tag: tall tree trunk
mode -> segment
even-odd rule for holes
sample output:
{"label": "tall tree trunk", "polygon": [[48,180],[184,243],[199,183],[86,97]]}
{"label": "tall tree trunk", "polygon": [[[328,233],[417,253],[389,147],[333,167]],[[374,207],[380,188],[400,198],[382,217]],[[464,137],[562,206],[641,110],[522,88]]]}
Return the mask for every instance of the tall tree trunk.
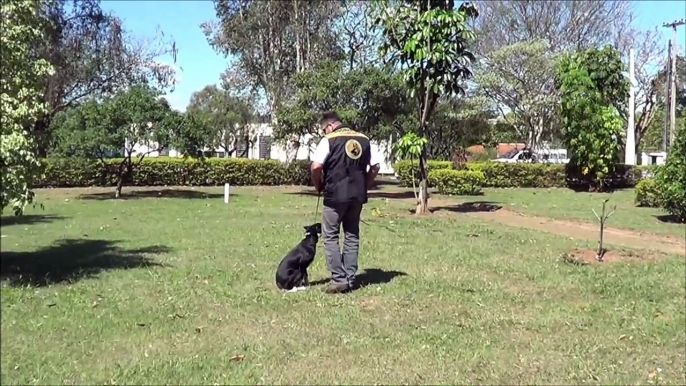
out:
{"label": "tall tree trunk", "polygon": [[[117,184],[115,190],[115,198],[120,198],[123,185],[123,180],[124,182],[126,168],[125,164],[127,160],[126,161],[126,158],[119,164],[118,169],[118,179]],[[129,154],[128,158],[129,156],[130,158],[130,152]]]}
{"label": "tall tree trunk", "polygon": [[426,148],[423,148],[419,158],[419,174],[420,179],[419,190],[419,197],[415,214],[419,215],[423,214],[428,213],[428,193],[427,158],[427,153]]}
{"label": "tall tree trunk", "polygon": [[115,198],[120,198],[123,185],[123,177],[121,174],[118,179],[118,180],[115,192]]}
{"label": "tall tree trunk", "polygon": [[46,157],[49,151],[50,137],[49,128],[51,120],[51,117],[47,115],[42,115],[35,123],[33,129],[33,137],[35,141],[36,145],[36,149],[39,157]]}
{"label": "tall tree trunk", "polygon": [[[435,106],[438,97],[432,92],[430,87],[426,87],[422,85],[419,92],[420,100],[420,119],[419,136],[423,138],[426,136],[429,118]],[[420,185],[419,200],[415,214],[420,215],[428,213],[428,182],[427,159],[427,147],[426,145],[422,147],[419,159]]]}
{"label": "tall tree trunk", "polygon": [[642,136],[640,132],[636,132],[635,135],[635,139],[634,152],[636,160],[636,165],[641,165],[642,163],[641,148],[641,144]]}

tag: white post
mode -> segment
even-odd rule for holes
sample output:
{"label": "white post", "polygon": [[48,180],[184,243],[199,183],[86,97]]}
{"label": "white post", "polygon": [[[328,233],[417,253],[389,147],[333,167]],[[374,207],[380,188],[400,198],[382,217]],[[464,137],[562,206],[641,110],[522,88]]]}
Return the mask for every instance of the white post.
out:
{"label": "white post", "polygon": [[626,137],[625,156],[625,164],[632,165],[636,165],[635,142],[635,124],[634,120],[635,102],[635,91],[634,84],[635,86],[634,71],[634,49],[630,49],[629,56],[629,77],[630,85],[629,92],[628,121]]}
{"label": "white post", "polygon": [[230,186],[229,183],[226,183],[224,187],[224,203],[227,204],[229,203],[230,190]]}

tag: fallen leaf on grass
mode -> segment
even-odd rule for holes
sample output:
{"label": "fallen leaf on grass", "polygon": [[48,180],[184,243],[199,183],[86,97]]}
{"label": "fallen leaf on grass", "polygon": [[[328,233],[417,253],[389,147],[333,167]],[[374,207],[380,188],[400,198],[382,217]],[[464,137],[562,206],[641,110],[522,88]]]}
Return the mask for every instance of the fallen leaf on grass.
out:
{"label": "fallen leaf on grass", "polygon": [[230,361],[239,362],[243,361],[243,360],[245,357],[245,355],[237,354],[229,358]]}

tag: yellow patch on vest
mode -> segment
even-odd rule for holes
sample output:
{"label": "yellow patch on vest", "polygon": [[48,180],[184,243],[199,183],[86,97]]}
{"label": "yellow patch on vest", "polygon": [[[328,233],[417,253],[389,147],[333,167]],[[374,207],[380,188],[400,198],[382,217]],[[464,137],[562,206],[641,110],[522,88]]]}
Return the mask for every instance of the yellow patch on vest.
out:
{"label": "yellow patch on vest", "polygon": [[340,129],[338,130],[333,132],[325,135],[326,138],[334,138],[342,136],[352,136],[361,137],[367,139],[369,138],[365,135],[361,133],[352,130],[346,129]]}
{"label": "yellow patch on vest", "polygon": [[359,159],[362,155],[362,147],[360,143],[356,140],[354,139],[349,139],[345,144],[345,151],[348,157],[355,160]]}

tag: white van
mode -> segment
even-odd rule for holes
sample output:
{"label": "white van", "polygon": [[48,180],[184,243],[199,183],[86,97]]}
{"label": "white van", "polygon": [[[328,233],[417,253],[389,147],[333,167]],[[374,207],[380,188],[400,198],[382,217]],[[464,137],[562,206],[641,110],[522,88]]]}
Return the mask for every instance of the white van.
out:
{"label": "white van", "polygon": [[568,158],[566,149],[543,149],[538,152],[538,161],[542,163],[556,163],[565,164],[569,162],[569,158]]}

